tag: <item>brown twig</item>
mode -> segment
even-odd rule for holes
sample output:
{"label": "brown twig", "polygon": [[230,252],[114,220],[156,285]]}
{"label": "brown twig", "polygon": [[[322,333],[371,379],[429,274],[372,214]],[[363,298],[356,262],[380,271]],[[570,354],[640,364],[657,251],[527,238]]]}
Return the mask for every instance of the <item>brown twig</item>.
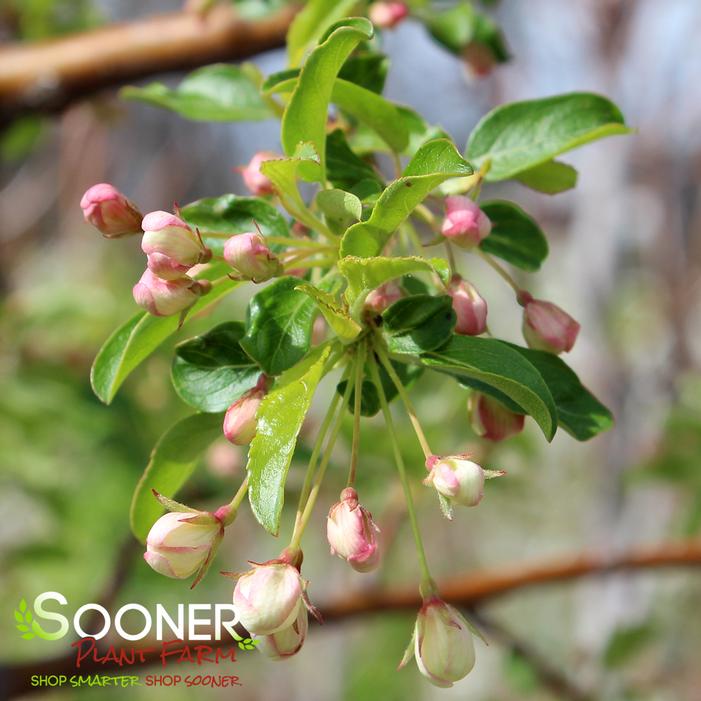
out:
{"label": "brown twig", "polygon": [[191,12],[167,14],[127,23],[113,25],[59,39],[36,43],[11,44],[0,50],[0,125],[26,113],[50,113],[62,110],[72,103],[104,89],[165,72],[190,69],[218,61],[240,59],[283,45],[287,29],[299,6],[294,3],[255,21],[242,19],[231,4],[218,5],[204,15]]}
{"label": "brown twig", "polygon": [[[633,550],[619,555],[605,554],[582,554],[574,557],[483,571],[447,580],[440,584],[439,589],[444,599],[460,607],[472,607],[497,597],[529,587],[575,579],[586,576],[598,576],[621,572],[649,569],[701,566],[701,541],[680,541]],[[387,591],[371,590],[356,593],[321,607],[325,622],[335,622],[362,615],[381,612],[417,610],[421,602],[414,587]],[[4,666],[0,688],[3,698],[10,698],[32,691],[39,693],[44,687],[30,688],[30,677],[35,674],[75,674],[75,654],[72,650],[70,654],[49,660]],[[86,660],[77,672],[84,674],[113,672],[121,669],[113,662],[102,664]],[[159,662],[159,645],[151,643],[143,646],[156,649],[144,655],[144,661],[120,670],[127,675],[134,669]],[[210,642],[212,648],[230,645],[231,641]]]}

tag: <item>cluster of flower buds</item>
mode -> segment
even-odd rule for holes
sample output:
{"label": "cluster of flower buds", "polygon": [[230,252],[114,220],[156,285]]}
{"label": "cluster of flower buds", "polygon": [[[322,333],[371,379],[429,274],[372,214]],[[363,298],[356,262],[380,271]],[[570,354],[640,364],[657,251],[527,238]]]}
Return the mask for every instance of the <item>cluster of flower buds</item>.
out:
{"label": "cluster of flower buds", "polygon": [[372,3],[369,8],[369,17],[373,24],[382,29],[390,29],[395,27],[408,16],[409,12],[408,6],[404,2],[394,1],[378,1]]}
{"label": "cluster of flower buds", "polygon": [[480,465],[470,460],[467,454],[440,456],[432,455],[427,458],[426,464],[429,474],[423,484],[434,486],[437,492],[454,504],[466,506],[476,506],[482,499],[484,492],[484,484],[486,479],[502,476],[506,473],[501,471],[484,470]]}
{"label": "cluster of flower buds", "polygon": [[528,345],[532,348],[557,354],[570,351],[573,347],[580,329],[580,324],[557,305],[547,301],[534,299],[528,292],[520,291],[518,301],[523,307],[523,335]]}
{"label": "cluster of flower buds", "polygon": [[233,444],[241,446],[249,444],[253,439],[256,433],[256,417],[259,406],[267,392],[268,384],[268,379],[265,375],[261,375],[255,387],[248,391],[241,397],[230,405],[225,414],[223,425],[223,433],[227,440]]}
{"label": "cluster of flower buds", "polygon": [[445,198],[445,216],[441,228],[441,233],[451,242],[458,246],[468,249],[476,247],[491,231],[491,221],[475,202],[468,197],[460,196],[451,196]]}

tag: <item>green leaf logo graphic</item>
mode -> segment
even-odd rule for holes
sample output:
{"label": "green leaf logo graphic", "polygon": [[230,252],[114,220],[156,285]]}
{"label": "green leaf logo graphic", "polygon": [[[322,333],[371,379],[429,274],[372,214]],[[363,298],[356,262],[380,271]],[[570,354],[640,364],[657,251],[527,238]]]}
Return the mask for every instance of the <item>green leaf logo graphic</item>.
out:
{"label": "green leaf logo graphic", "polygon": [[46,640],[54,640],[61,636],[54,634],[46,633],[35,619],[24,598],[19,601],[18,608],[14,610],[15,626],[20,633],[22,638],[29,640],[35,637]]}
{"label": "green leaf logo graphic", "polygon": [[238,642],[239,648],[243,650],[254,650],[259,641],[258,639],[244,638]]}

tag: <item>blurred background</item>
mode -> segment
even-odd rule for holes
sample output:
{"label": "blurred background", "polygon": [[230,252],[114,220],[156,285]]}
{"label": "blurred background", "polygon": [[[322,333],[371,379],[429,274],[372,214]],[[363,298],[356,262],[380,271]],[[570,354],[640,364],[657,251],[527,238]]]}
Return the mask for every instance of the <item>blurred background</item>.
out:
{"label": "blurred background", "polygon": [[[459,59],[440,48],[412,19],[382,37],[392,63],[385,93],[443,126],[461,145],[480,116],[502,102],[582,90],[604,93],[618,104],[637,134],[595,143],[566,157],[581,173],[577,189],[551,198],[516,185],[489,188],[488,194],[511,197],[539,221],[552,247],[542,273],[527,282],[533,292],[559,303],[582,323],[581,338],[568,360],[585,384],[615,412],[616,428],[583,445],[560,432],[550,447],[531,421],[522,435],[486,452],[468,427],[465,393],[437,375],[426,373],[413,390],[431,442],[444,452],[481,451],[484,461],[507,470],[509,477],[492,484],[480,509],[458,511],[454,523],[443,521],[428,490],[417,492],[421,521],[436,577],[494,571],[591,552],[611,557],[634,548],[701,538],[701,375],[701,282],[701,91],[701,4],[693,0],[503,1],[489,8],[505,33],[513,60],[476,82]],[[110,181],[148,211],[228,192],[245,193],[235,170],[259,149],[279,149],[277,123],[201,124],[108,94],[74,105],[57,117],[26,117],[0,134],[0,631],[0,658],[5,665],[44,660],[67,650],[41,640],[19,642],[11,614],[20,597],[56,589],[77,605],[109,594],[114,607],[131,600],[145,604],[230,600],[231,582],[212,573],[194,592],[149,570],[129,534],[128,502],[154,441],[173,421],[189,412],[170,387],[168,345],[135,372],[109,409],[92,396],[88,378],[91,361],[107,335],[135,311],[130,291],[143,266],[138,240],[106,241],[82,221],[79,198],[93,182]],[[477,642],[477,665],[470,677],[450,690],[433,689],[412,666],[394,671],[411,634],[414,612],[359,616],[313,628],[301,653],[285,663],[270,663],[257,653],[241,653],[235,668],[245,686],[231,691],[130,689],[128,698],[193,698],[195,694],[246,699],[473,699],[498,701],[585,698],[615,701],[683,701],[699,698],[701,683],[701,573],[691,567],[642,570],[530,587],[478,606],[491,645]],[[364,423],[358,490],[392,541],[384,568],[367,580],[328,555],[323,526],[326,509],[342,486],[349,449],[348,425],[305,545],[305,572],[318,605],[378,584],[388,588],[413,585],[417,574],[410,534],[397,504],[390,451],[379,420]],[[177,0],[0,0],[0,40],[31,40],[181,8]],[[227,500],[240,481],[246,457],[222,442],[211,448],[185,499],[208,508]],[[246,560],[274,557],[280,548],[244,511],[223,543],[214,569],[243,570]],[[468,274],[490,303],[490,325],[499,337],[519,341],[519,312],[507,287],[488,269],[470,258]],[[123,699],[124,689],[44,692],[44,698]],[[423,460],[407,421],[400,419],[407,461],[420,476]],[[247,297],[239,293],[214,313],[218,320],[243,317]],[[284,68],[284,53],[278,49],[253,58],[265,73]],[[305,431],[312,435],[333,385],[324,385]],[[303,462],[291,468],[289,504],[302,483]],[[190,325],[180,339],[213,325],[209,319]]]}

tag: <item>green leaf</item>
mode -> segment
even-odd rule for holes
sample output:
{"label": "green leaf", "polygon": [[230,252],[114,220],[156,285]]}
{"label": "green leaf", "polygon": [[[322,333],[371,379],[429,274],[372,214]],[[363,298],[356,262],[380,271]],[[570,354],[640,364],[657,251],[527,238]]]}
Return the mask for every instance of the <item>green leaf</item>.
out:
{"label": "green leaf", "polygon": [[548,440],[551,440],[556,430],[558,415],[554,400],[545,382],[535,367],[518,352],[507,345],[494,339],[454,335],[448,344],[439,349],[425,353],[421,357],[421,361],[430,368],[460,377],[472,378],[503,393],[534,418]]}
{"label": "green leaf", "polygon": [[389,67],[389,60],[386,55],[374,52],[362,52],[350,57],[343,66],[338,74],[339,78],[357,85],[378,94],[382,94]]}
{"label": "green leaf", "polygon": [[302,283],[295,288],[312,298],[333,331],[343,343],[348,343],[356,339],[362,331],[362,327],[354,320],[351,317],[345,309],[340,306],[332,295],[308,283]]}
{"label": "green leaf", "polygon": [[289,28],[287,38],[288,63],[291,68],[301,64],[307,51],[318,41],[331,25],[350,14],[358,0],[309,0],[304,7],[295,17]]}
{"label": "green leaf", "polygon": [[315,305],[313,300],[306,294],[296,289],[300,283],[299,278],[287,276],[277,279],[251,298],[248,306],[246,335],[241,339],[240,343],[245,352],[259,364],[268,375],[277,375],[296,364],[310,349],[312,327],[315,314]]}
{"label": "green leaf", "polygon": [[548,194],[557,194],[575,187],[578,179],[578,174],[575,168],[570,165],[555,160],[551,160],[520,173],[514,178],[522,184],[534,190]]}
{"label": "green leaf", "polygon": [[27,605],[26,601],[23,597],[20,601],[19,605],[19,609],[22,613],[26,611],[27,609]]}
{"label": "green leaf", "polygon": [[245,121],[272,119],[274,115],[261,96],[256,68],[250,65],[237,66],[226,64],[214,64],[189,73],[176,89],[171,89],[160,83],[153,83],[143,88],[124,87],[119,94],[125,99],[144,102],[173,111],[188,119],[200,121]]}
{"label": "green leaf", "polygon": [[390,345],[392,353],[415,355],[438,348],[450,339],[456,322],[456,317],[450,296],[415,295],[398,300],[383,313],[383,330],[390,338]]}
{"label": "green leaf", "polygon": [[557,407],[559,425],[579,441],[585,441],[612,427],[613,419],[611,412],[584,387],[574,371],[560,358],[553,354],[504,343],[520,354],[537,369],[548,387]]}
{"label": "green leaf", "polygon": [[458,177],[472,174],[472,168],[460,155],[453,144],[448,139],[436,139],[423,145],[411,160],[400,178],[389,184],[378,200],[368,220],[350,227],[342,239],[341,248],[341,256],[373,257],[379,255],[389,239],[399,226],[433,189],[449,178]]}
{"label": "green leaf", "polygon": [[189,339],[176,347],[171,372],[172,381],[178,395],[187,403],[196,409],[206,412],[221,412],[248,390],[254,387],[261,372],[260,368],[248,357],[239,344],[245,333],[244,323],[239,322],[226,322],[215,327],[206,334]]}
{"label": "green leaf", "polygon": [[[218,197],[200,199],[181,208],[180,213],[184,220],[193,226],[198,228],[207,246],[217,255],[221,255],[226,239],[215,235],[232,235],[256,230],[256,224],[264,236],[285,237],[289,235],[289,226],[284,216],[270,203],[260,198],[252,197],[242,197],[232,194],[226,194]],[[272,245],[273,250],[277,250],[279,246]]]}
{"label": "green leaf", "polygon": [[[140,312],[127,321],[109,337],[98,353],[92,365],[90,378],[93,390],[97,397],[106,404],[110,404],[122,384],[132,371],[152,353],[170,336],[179,329],[179,315],[164,317],[153,316],[145,312]],[[188,319],[206,310],[235,288],[240,283],[224,279],[215,286],[193,306],[188,315]],[[207,279],[214,279],[224,274],[228,267],[222,264],[213,266],[200,277]]]}
{"label": "green leaf", "polygon": [[371,165],[357,156],[350,148],[342,130],[338,129],[327,135],[327,177],[334,187],[355,194],[362,199],[364,195],[379,192],[384,189],[384,184],[377,172]]}
{"label": "green leaf", "polygon": [[522,269],[533,272],[538,270],[548,253],[548,246],[546,238],[537,223],[516,204],[506,201],[493,201],[480,204],[481,208],[493,224],[490,234],[479,244],[480,249],[501,258]]}
{"label": "green leaf", "polygon": [[342,233],[353,223],[360,221],[362,214],[362,204],[356,195],[339,189],[320,190],[316,197],[316,202],[319,209],[324,215],[329,228],[336,234]]}
{"label": "green leaf", "polygon": [[250,446],[247,469],[249,476],[249,498],[254,515],[261,525],[274,536],[278,534],[280,517],[284,501],[284,486],[299,432],[317,386],[322,376],[325,363],[330,353],[330,346],[318,347],[297,365],[291,368],[281,376],[275,386],[263,399],[257,413],[257,432]]}
{"label": "green leaf", "polygon": [[335,80],[341,67],[352,51],[359,43],[372,37],[373,31],[371,23],[362,17],[339,22],[324,41],[313,50],[302,69],[295,89],[285,110],[282,120],[281,141],[286,154],[292,157],[300,143],[312,143],[319,157],[320,169],[308,168],[304,162],[300,164],[299,174],[306,180],[323,182],[325,178],[325,159],[326,125],[328,114],[328,108]]}
{"label": "green leaf", "polygon": [[155,488],[158,492],[173,497],[186,482],[194,470],[202,454],[209,445],[221,435],[223,416],[219,414],[195,414],[180,421],[173,426],[163,435],[154,448],[147,466],[137,486],[132,499],[130,515],[131,527],[135,536],[143,542],[156,519],[163,513],[164,509],[154,497],[151,490]]}
{"label": "green leaf", "polygon": [[610,669],[619,669],[630,662],[655,640],[658,631],[650,621],[640,624],[618,628],[609,639],[603,655],[604,665]]}
{"label": "green leaf", "polygon": [[548,161],[560,154],[576,147],[607,136],[630,133],[618,108],[606,98],[590,93],[571,93],[547,98],[513,103],[496,108],[482,119],[471,134],[467,147],[467,157],[478,166],[489,160],[492,164],[485,180],[496,181],[507,179]]}
{"label": "green leaf", "polygon": [[445,260],[438,258],[426,259],[419,257],[382,257],[360,258],[352,256],[348,256],[338,261],[338,268],[348,282],[346,297],[350,305],[361,304],[369,292],[387,282],[414,272],[436,272],[445,280],[449,279],[450,273],[449,265]]}
{"label": "green leaf", "polygon": [[476,26],[476,12],[470,3],[460,2],[453,7],[444,11],[430,14],[426,23],[430,34],[440,44],[453,53],[460,55],[465,46],[474,38]]}

